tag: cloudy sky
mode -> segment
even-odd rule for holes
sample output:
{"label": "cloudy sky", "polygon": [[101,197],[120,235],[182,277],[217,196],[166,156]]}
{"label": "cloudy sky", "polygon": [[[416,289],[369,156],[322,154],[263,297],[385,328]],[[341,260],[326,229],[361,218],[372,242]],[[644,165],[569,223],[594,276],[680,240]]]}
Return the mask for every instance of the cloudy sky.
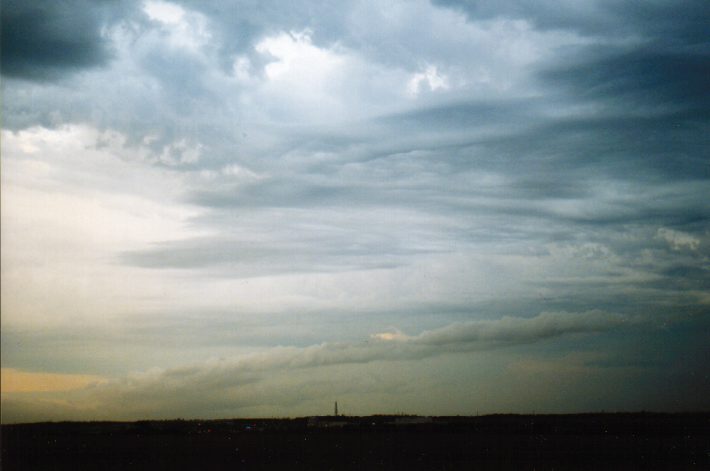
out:
{"label": "cloudy sky", "polygon": [[233,1],[4,0],[2,7],[2,421],[311,415],[329,413],[336,399],[347,414],[393,413],[444,414],[710,409],[710,33],[710,7],[706,0],[590,1],[471,0]]}

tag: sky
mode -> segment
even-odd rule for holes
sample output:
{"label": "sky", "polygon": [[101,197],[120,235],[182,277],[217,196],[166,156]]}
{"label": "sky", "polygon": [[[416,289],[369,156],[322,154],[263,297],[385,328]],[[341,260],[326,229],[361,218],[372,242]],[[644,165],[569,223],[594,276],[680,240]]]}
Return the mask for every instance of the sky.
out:
{"label": "sky", "polygon": [[331,413],[335,400],[344,414],[406,413],[428,415],[656,410],[673,411],[710,410],[710,38],[708,1],[354,0],[350,1],[112,0],[4,0],[2,7],[1,274],[2,422],[301,416]]}

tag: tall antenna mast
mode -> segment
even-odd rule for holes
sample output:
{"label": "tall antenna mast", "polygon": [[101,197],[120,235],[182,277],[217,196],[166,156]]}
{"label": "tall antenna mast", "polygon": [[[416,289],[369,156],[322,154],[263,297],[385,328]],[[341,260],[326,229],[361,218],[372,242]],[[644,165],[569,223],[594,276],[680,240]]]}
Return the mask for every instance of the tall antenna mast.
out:
{"label": "tall antenna mast", "polygon": [[335,401],[334,410],[334,415],[337,416],[338,416],[338,405],[337,401]]}

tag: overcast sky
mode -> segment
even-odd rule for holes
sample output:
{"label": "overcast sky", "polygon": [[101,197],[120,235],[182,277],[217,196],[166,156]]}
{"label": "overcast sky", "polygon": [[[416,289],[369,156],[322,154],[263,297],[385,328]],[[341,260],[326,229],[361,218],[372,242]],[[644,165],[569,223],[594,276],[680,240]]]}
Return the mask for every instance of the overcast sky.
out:
{"label": "overcast sky", "polygon": [[374,1],[176,1],[4,0],[2,7],[2,421],[311,415],[330,413],[335,399],[346,414],[393,413],[442,414],[710,409],[710,5],[706,0],[604,1],[452,0]]}

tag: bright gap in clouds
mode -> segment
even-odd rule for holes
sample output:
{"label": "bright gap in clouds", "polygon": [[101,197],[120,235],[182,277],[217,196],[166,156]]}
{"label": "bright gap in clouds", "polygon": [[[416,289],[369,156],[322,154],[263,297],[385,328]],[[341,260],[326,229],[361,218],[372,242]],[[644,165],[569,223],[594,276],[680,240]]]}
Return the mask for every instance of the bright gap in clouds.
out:
{"label": "bright gap in clouds", "polygon": [[146,169],[139,152],[127,152],[118,136],[106,135],[85,126],[68,126],[60,129],[33,128],[15,133],[3,131],[3,237],[2,296],[4,328],[62,324],[67,319],[86,324],[101,323],[108,317],[136,310],[134,299],[165,292],[165,287],[146,285],[144,275],[115,264],[116,251],[141,247],[154,241],[174,239],[200,233],[188,228],[185,222],[199,211],[188,205],[166,203],[165,198],[175,198],[181,193],[184,179],[166,170]]}
{"label": "bright gap in clouds", "polygon": [[172,3],[160,1],[147,1],[144,5],[144,10],[150,19],[169,24],[180,24],[186,13],[184,9],[178,5]]}
{"label": "bright gap in clouds", "polygon": [[269,80],[285,80],[308,81],[312,88],[317,89],[323,86],[329,74],[342,65],[344,60],[335,53],[317,47],[312,44],[311,38],[312,32],[307,29],[300,32],[281,33],[280,35],[266,38],[254,46],[256,51],[267,56],[272,56],[275,60],[266,64],[264,71]]}
{"label": "bright gap in clouds", "polygon": [[407,85],[407,90],[410,95],[415,96],[419,94],[424,86],[425,87],[432,91],[440,90],[445,90],[450,88],[448,78],[444,75],[440,75],[435,65],[426,66],[426,71],[417,73],[411,78]]}
{"label": "bright gap in clouds", "polygon": [[200,54],[200,48],[204,48],[212,38],[208,29],[206,17],[194,12],[189,12],[180,6],[173,3],[158,1],[148,1],[143,5],[143,10],[149,19],[161,25],[158,32],[162,42],[174,49],[186,51],[192,54]]}

